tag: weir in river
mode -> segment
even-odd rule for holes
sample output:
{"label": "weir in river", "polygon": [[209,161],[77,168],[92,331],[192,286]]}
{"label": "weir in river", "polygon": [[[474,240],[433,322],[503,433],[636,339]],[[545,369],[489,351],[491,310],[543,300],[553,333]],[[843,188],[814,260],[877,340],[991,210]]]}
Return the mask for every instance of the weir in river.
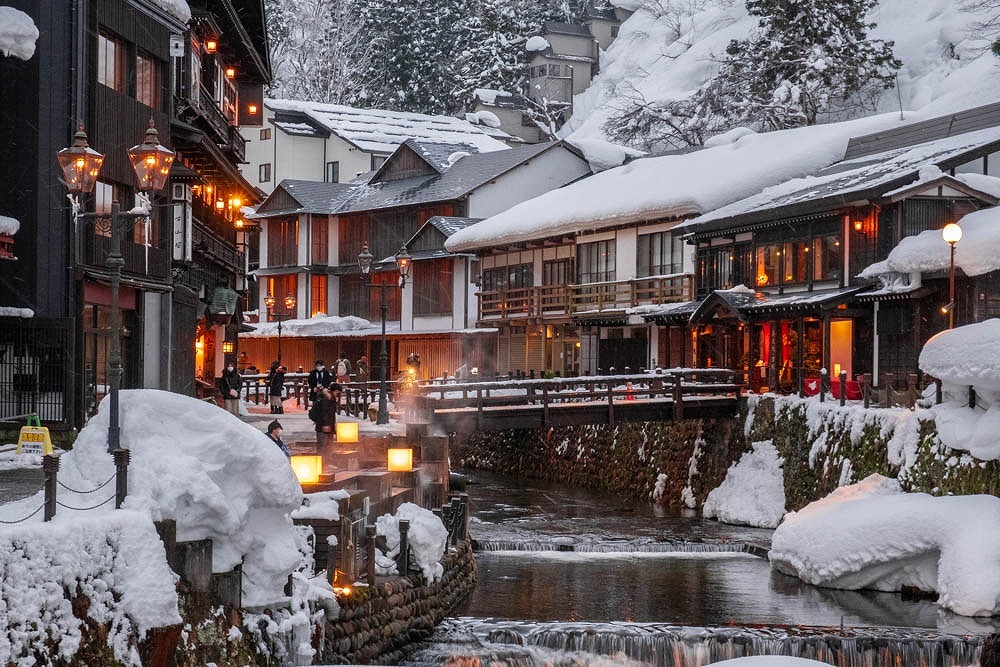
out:
{"label": "weir in river", "polygon": [[469,487],[474,516],[472,530],[479,571],[477,589],[465,606],[438,628],[433,641],[413,653],[408,664],[501,665],[558,665],[607,664],[697,667],[728,658],[765,654],[805,657],[844,667],[971,667],[977,664],[982,634],[997,631],[990,619],[971,619],[944,612],[931,601],[906,601],[897,594],[821,589],[771,571],[765,556],[771,531],[729,526],[597,493],[474,473]]}

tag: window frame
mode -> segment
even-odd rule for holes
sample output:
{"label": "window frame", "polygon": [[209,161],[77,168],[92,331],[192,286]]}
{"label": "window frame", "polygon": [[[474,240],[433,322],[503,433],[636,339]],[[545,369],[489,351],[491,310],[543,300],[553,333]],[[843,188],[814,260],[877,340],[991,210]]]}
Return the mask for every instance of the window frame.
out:
{"label": "window frame", "polygon": [[127,94],[127,59],[126,43],[121,39],[108,31],[100,30],[98,36],[98,44],[97,83],[123,94]]}
{"label": "window frame", "polygon": [[[137,101],[155,110],[159,110],[161,101],[161,85],[160,62],[150,54],[142,50],[137,50],[135,59],[136,67],[136,82],[135,97]],[[144,83],[144,69],[148,70],[149,80]]]}
{"label": "window frame", "polygon": [[261,163],[259,166],[259,183],[271,183],[271,163]]}

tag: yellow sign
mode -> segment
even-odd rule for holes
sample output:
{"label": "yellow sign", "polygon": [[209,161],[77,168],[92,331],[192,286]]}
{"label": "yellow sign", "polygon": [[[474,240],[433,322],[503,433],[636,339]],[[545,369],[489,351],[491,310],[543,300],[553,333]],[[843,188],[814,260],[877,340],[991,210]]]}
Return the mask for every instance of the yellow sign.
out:
{"label": "yellow sign", "polygon": [[48,428],[41,426],[37,417],[27,419],[29,424],[21,428],[17,445],[17,454],[28,454],[47,455],[52,454],[53,449]]}

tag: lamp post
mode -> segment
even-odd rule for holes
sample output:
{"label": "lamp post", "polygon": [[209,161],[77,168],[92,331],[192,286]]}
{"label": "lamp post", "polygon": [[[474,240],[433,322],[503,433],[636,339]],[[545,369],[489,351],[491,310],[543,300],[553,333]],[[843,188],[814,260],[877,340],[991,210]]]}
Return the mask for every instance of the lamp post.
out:
{"label": "lamp post", "polygon": [[[273,312],[276,301],[275,297],[269,293],[264,299],[264,303],[268,310],[269,317],[277,319],[278,325],[277,348],[277,361],[281,362],[281,348],[282,320],[283,314]],[[287,313],[293,311],[296,305],[296,299],[294,295],[288,293],[283,302]]]}
{"label": "lamp post", "polygon": [[956,245],[961,239],[963,234],[962,229],[957,223],[949,223],[942,229],[942,237],[950,246],[949,292],[949,301],[945,308],[949,316],[949,321],[948,328],[952,329],[954,325],[955,299],[955,253]]}
{"label": "lamp post", "polygon": [[121,272],[125,263],[121,250],[122,229],[150,216],[151,206],[147,193],[157,192],[165,186],[175,154],[159,143],[157,131],[151,118],[143,143],[128,149],[127,153],[137,179],[140,205],[130,211],[122,212],[118,201],[113,201],[110,214],[98,212],[82,213],[78,195],[92,192],[105,156],[90,148],[82,125],[74,137],[74,144],[57,152],[57,158],[63,173],[76,220],[107,220],[110,227],[110,247],[106,262],[111,284],[111,329],[108,377],[110,385],[110,408],[108,438],[108,451],[113,452],[120,447],[119,404],[119,389],[123,372],[120,342],[121,319],[119,299]]}
{"label": "lamp post", "polygon": [[[380,291],[380,306],[381,320],[380,375],[379,402],[376,423],[382,425],[389,423],[387,404],[387,379],[388,357],[386,342],[386,319],[388,307],[385,296],[386,290],[390,285],[384,282],[373,284],[371,280],[371,273],[373,257],[366,243],[357,257],[358,264],[362,274],[366,277],[368,288],[377,287]],[[395,256],[395,262],[399,272],[400,280],[397,287],[401,289],[405,286],[411,263],[411,257],[407,252],[404,244]]]}

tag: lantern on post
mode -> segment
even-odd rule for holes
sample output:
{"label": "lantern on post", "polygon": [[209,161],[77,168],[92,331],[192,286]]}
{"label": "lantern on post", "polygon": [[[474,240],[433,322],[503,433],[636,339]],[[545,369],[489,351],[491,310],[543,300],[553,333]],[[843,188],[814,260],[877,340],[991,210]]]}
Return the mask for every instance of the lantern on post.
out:
{"label": "lantern on post", "polygon": [[156,129],[152,118],[150,118],[149,126],[142,144],[134,146],[127,151],[138,181],[138,190],[145,192],[162,190],[166,183],[176,154],[159,143],[158,133]]}
{"label": "lantern on post", "polygon": [[105,156],[89,147],[88,138],[81,124],[75,134],[72,146],[61,150],[57,152],[57,159],[62,170],[67,190],[72,194],[88,193],[93,191]]}

